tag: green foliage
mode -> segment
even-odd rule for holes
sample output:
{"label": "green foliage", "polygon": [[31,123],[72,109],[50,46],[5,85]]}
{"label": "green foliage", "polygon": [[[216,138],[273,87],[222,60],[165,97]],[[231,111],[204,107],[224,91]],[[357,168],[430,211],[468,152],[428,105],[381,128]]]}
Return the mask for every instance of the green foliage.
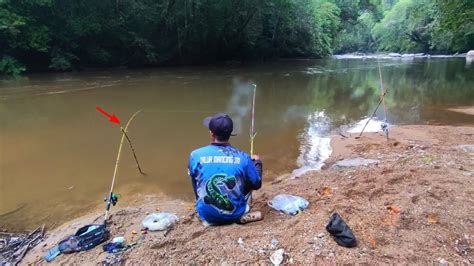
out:
{"label": "green foliage", "polygon": [[25,66],[30,59],[25,57],[47,52],[50,40],[50,33],[48,27],[36,19],[34,14],[49,6],[50,2],[44,0],[35,2],[18,0],[19,1],[6,1],[0,2],[0,56],[2,59],[0,69],[0,75],[17,75],[26,70]]}
{"label": "green foliage", "polygon": [[465,52],[473,47],[474,43],[474,2],[469,0],[444,1],[440,0],[433,1],[429,0],[400,0],[391,9],[386,12],[384,17],[380,22],[376,24],[372,31],[378,42],[378,46],[379,50],[392,51],[400,51],[423,52],[435,51],[442,52]]}
{"label": "green foliage", "polygon": [[382,11],[385,5],[385,0],[381,3],[377,0],[356,0],[352,1],[342,0],[335,0],[341,11],[341,27],[337,36],[336,47],[337,52],[353,52],[357,51],[366,52],[371,52],[375,50],[375,43],[371,31],[377,21],[379,21],[382,17]]}
{"label": "green foliage", "polygon": [[474,1],[467,0],[445,1],[437,0],[435,2],[436,12],[434,17],[433,30],[433,36],[431,46],[432,49],[443,51],[449,51],[464,52],[468,49],[472,49],[474,46]]}
{"label": "green foliage", "polygon": [[409,51],[420,52],[429,50],[431,35],[431,24],[433,20],[433,3],[429,0],[400,0],[393,8],[387,11],[384,17],[380,22],[376,24],[372,31],[374,35],[379,43],[379,49],[387,51]]}
{"label": "green foliage", "polygon": [[3,75],[14,66],[20,66],[19,70],[43,70],[50,69],[64,71],[86,67],[106,67],[121,66],[138,67],[168,64],[194,64],[230,60],[265,60],[271,58],[289,57],[318,58],[334,53],[359,51],[368,52],[379,50],[396,51],[465,51],[474,45],[473,7],[474,1],[468,0],[441,1],[415,0],[225,0],[218,1],[200,0],[136,0],[132,1],[118,0],[60,0],[2,0],[0,4],[0,57],[4,59]]}
{"label": "green foliage", "polygon": [[321,39],[321,43],[325,44],[325,49],[322,54],[328,54],[333,53],[335,45],[335,39],[338,33],[338,30],[340,26],[340,18],[339,18],[341,10],[339,8],[336,4],[329,2],[322,1],[318,1],[313,7],[313,12],[316,20],[316,24],[318,27],[319,38]]}
{"label": "green foliage", "polygon": [[51,54],[51,63],[48,67],[55,70],[64,71],[70,70],[73,68],[73,64],[78,58],[74,55],[70,53],[61,51],[60,49],[54,48],[53,47]]}
{"label": "green foliage", "polygon": [[25,67],[20,64],[16,59],[10,56],[3,56],[1,60],[0,61],[0,75],[2,74],[15,77],[22,73],[24,70],[25,72]]}

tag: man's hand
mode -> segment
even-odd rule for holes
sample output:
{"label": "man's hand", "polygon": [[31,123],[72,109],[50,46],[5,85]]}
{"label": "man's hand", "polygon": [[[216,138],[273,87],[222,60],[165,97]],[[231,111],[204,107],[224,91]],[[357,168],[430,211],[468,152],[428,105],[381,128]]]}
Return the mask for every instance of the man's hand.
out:
{"label": "man's hand", "polygon": [[[259,155],[252,155],[251,158],[253,163],[260,178],[261,179],[263,172],[263,164],[261,160],[260,159]],[[255,189],[257,189],[261,186],[257,186],[259,187]]]}

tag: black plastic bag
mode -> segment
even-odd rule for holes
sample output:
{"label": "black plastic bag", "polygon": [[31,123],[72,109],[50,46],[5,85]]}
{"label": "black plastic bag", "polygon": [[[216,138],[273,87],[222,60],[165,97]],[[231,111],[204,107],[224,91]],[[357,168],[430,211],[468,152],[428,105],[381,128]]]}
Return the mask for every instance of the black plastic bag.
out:
{"label": "black plastic bag", "polygon": [[340,246],[349,247],[353,247],[357,246],[357,241],[352,231],[348,225],[343,220],[338,213],[333,213],[328,224],[326,226],[326,230],[332,235],[334,239]]}

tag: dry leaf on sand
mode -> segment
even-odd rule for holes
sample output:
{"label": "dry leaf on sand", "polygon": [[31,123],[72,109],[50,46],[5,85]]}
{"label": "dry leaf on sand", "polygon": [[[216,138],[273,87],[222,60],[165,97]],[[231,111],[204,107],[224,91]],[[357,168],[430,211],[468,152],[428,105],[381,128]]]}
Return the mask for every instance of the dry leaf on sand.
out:
{"label": "dry leaf on sand", "polygon": [[324,187],[323,190],[322,194],[326,196],[332,196],[333,194],[333,190],[329,187]]}
{"label": "dry leaf on sand", "polygon": [[375,239],[371,238],[370,241],[370,245],[372,249],[375,249],[376,247],[377,241]]}
{"label": "dry leaf on sand", "polygon": [[401,208],[395,205],[391,205],[386,208],[392,213],[395,214],[397,214],[401,212]]}
{"label": "dry leaf on sand", "polygon": [[429,224],[434,224],[438,223],[438,215],[435,213],[429,213],[427,216],[427,220]]}

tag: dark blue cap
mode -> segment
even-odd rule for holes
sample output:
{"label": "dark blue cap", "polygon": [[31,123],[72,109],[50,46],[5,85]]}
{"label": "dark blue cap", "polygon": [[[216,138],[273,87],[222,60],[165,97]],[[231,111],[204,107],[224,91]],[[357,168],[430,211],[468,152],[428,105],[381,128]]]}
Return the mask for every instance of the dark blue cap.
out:
{"label": "dark blue cap", "polygon": [[233,122],[232,120],[227,114],[223,113],[219,113],[209,117],[206,117],[203,121],[204,126],[205,126],[215,135],[224,138],[229,138],[230,136],[234,136],[236,135],[232,134],[233,128]]}

